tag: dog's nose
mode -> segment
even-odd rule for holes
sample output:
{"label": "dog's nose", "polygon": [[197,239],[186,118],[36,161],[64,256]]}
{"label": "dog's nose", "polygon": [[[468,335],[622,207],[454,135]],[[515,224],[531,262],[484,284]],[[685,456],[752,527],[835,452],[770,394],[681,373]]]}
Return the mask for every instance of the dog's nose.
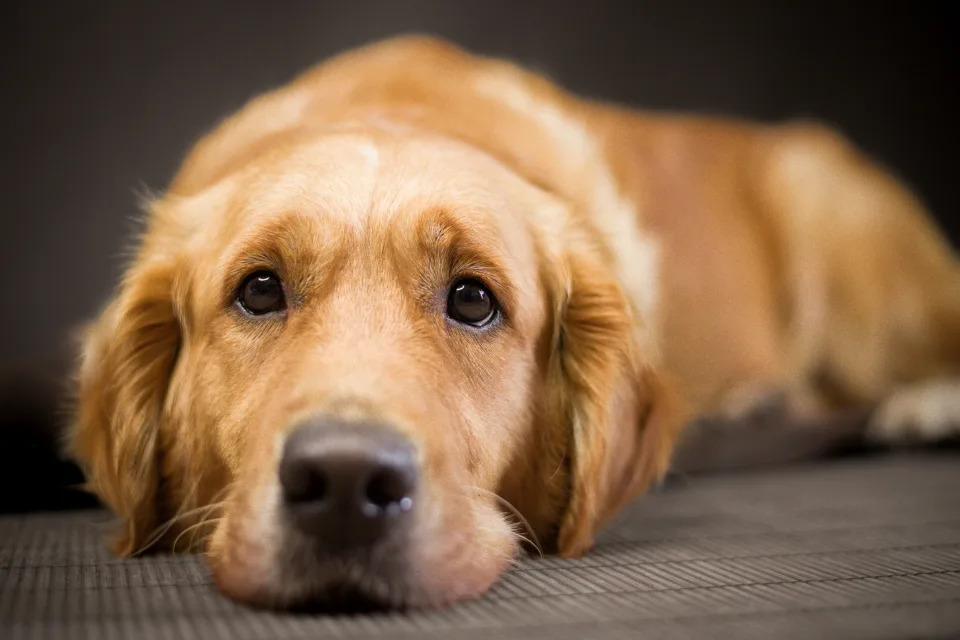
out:
{"label": "dog's nose", "polygon": [[349,423],[331,420],[310,420],[287,436],[279,467],[279,476],[287,512],[297,528],[334,549],[371,544],[405,522],[414,505],[417,477],[417,462],[413,444],[398,431],[377,425]]}

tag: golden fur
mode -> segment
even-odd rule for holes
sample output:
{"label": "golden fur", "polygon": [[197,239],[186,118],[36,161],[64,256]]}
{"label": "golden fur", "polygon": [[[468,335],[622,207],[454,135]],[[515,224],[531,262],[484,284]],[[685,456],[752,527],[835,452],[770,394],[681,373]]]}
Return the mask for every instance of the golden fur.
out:
{"label": "golden fur", "polygon": [[[791,412],[815,417],[848,406],[876,407],[906,384],[936,378],[954,384],[960,359],[960,267],[912,194],[832,132],[811,124],[765,126],[704,118],[656,115],[581,100],[508,63],[474,57],[440,41],[405,37],[342,55],[250,103],[197,144],[163,197],[152,203],[148,229],[116,296],[85,338],[73,446],[95,490],[124,523],[116,551],[128,555],[153,544],[200,538],[221,588],[242,600],[283,606],[316,597],[325,587],[322,567],[309,579],[294,574],[277,541],[276,468],[282,437],[301,417],[319,412],[349,420],[375,417],[397,427],[417,445],[427,490],[409,553],[411,570],[401,578],[364,577],[366,587],[390,605],[430,605],[480,594],[505,570],[518,547],[516,525],[491,493],[513,503],[542,542],[568,556],[585,552],[605,520],[665,473],[681,427],[700,415],[744,413],[768,393],[783,393]],[[493,288],[503,308],[504,322],[484,333],[467,333],[444,322],[442,299],[453,278],[479,276]],[[280,318],[251,321],[231,306],[239,281],[260,267],[278,271],[286,284],[291,308]]]}

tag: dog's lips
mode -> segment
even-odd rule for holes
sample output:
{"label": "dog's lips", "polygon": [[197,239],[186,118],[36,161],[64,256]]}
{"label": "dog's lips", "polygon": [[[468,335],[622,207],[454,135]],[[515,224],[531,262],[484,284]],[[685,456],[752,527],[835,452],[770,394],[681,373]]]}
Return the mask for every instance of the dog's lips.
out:
{"label": "dog's lips", "polygon": [[388,579],[370,565],[336,563],[336,569],[332,563],[324,563],[312,568],[304,566],[299,577],[286,576],[277,584],[253,583],[233,571],[218,571],[215,566],[213,573],[217,585],[224,594],[247,605],[266,608],[299,611],[342,613],[350,612],[399,610],[443,605],[445,601],[435,599],[406,583]]}
{"label": "dog's lips", "polygon": [[323,579],[324,586],[307,590],[290,598],[283,606],[288,609],[296,611],[335,612],[350,612],[405,609],[410,606],[421,605],[418,598],[411,597],[409,590],[393,585],[384,584],[381,578],[369,571]]}
{"label": "dog's lips", "polygon": [[404,559],[403,549],[394,547],[363,551],[341,552],[333,556],[319,541],[285,530],[280,535],[276,546],[263,543],[270,537],[239,527],[229,527],[220,533],[226,544],[219,547],[222,554],[212,548],[206,557],[217,586],[228,597],[251,606],[278,609],[331,611],[392,610],[432,605],[434,599],[422,588],[418,588],[416,573]]}

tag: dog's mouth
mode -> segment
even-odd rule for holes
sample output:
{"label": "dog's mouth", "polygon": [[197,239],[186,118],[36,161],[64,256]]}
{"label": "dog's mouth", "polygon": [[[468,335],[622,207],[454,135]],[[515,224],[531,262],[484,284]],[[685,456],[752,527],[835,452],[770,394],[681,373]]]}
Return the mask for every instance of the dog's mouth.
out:
{"label": "dog's mouth", "polygon": [[294,612],[309,613],[332,613],[345,614],[370,613],[402,610],[419,605],[402,590],[392,586],[386,588],[375,586],[378,580],[362,576],[331,581],[324,587],[316,591],[303,594],[283,604],[283,608]]}
{"label": "dog's mouth", "polygon": [[286,528],[246,528],[221,530],[221,542],[207,552],[207,559],[217,585],[224,594],[245,604],[259,608],[328,613],[382,612],[437,608],[457,601],[480,596],[507,569],[517,551],[509,525],[503,525],[497,545],[483,539],[483,528],[475,536],[399,535],[372,546],[349,549],[330,549],[323,539],[310,538]]}
{"label": "dog's mouth", "polygon": [[414,589],[415,575],[405,552],[405,545],[384,543],[373,548],[359,549],[332,554],[314,540],[308,541],[287,535],[291,550],[279,557],[285,576],[279,582],[280,591],[286,602],[280,603],[285,608],[342,612],[404,609],[423,604]]}
{"label": "dog's mouth", "polygon": [[253,607],[308,613],[364,613],[408,610],[441,606],[450,600],[442,593],[430,594],[417,580],[418,576],[407,569],[400,570],[398,563],[357,562],[339,559],[319,562],[308,553],[303,555],[296,566],[288,565],[273,573],[275,578],[245,589],[234,582],[230,572],[214,572],[218,585],[229,595]]}
{"label": "dog's mouth", "polygon": [[213,562],[214,576],[219,588],[228,595],[244,603],[255,607],[306,612],[351,613],[398,610],[420,605],[420,598],[415,598],[409,585],[390,577],[394,572],[388,567],[378,567],[374,564],[340,560],[320,561],[310,553],[303,553],[291,563],[286,562],[266,572],[258,572],[249,564],[241,560],[232,566]]}
{"label": "dog's mouth", "polygon": [[217,584],[226,595],[254,607],[306,612],[351,613],[400,610],[437,606],[445,600],[443,592],[435,593],[423,583],[428,574],[411,557],[411,537],[401,530],[370,545],[344,547],[331,541],[349,537],[342,531],[334,535],[306,536],[283,519],[278,519],[285,525],[256,533],[252,530],[230,532],[224,554],[214,553],[207,556]]}

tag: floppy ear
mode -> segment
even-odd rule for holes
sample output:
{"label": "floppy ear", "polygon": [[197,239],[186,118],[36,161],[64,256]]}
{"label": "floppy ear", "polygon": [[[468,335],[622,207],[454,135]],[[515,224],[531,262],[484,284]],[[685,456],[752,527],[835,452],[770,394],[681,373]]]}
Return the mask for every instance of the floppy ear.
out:
{"label": "floppy ear", "polygon": [[652,354],[639,353],[636,336],[637,324],[630,303],[597,249],[582,248],[568,258],[565,293],[558,310],[559,324],[557,370],[563,395],[564,414],[568,424],[569,502],[561,521],[557,542],[561,555],[576,556],[589,549],[598,530],[627,502],[638,495],[666,472],[678,429],[671,395],[667,387],[644,359]]}
{"label": "floppy ear", "polygon": [[116,553],[128,555],[139,549],[156,524],[158,479],[157,440],[164,398],[179,344],[179,329],[172,304],[173,264],[169,259],[142,260],[142,256],[127,273],[118,295],[84,336],[80,368],[76,419],[70,442],[74,455],[85,469],[88,485],[122,520],[122,529],[115,543]]}

